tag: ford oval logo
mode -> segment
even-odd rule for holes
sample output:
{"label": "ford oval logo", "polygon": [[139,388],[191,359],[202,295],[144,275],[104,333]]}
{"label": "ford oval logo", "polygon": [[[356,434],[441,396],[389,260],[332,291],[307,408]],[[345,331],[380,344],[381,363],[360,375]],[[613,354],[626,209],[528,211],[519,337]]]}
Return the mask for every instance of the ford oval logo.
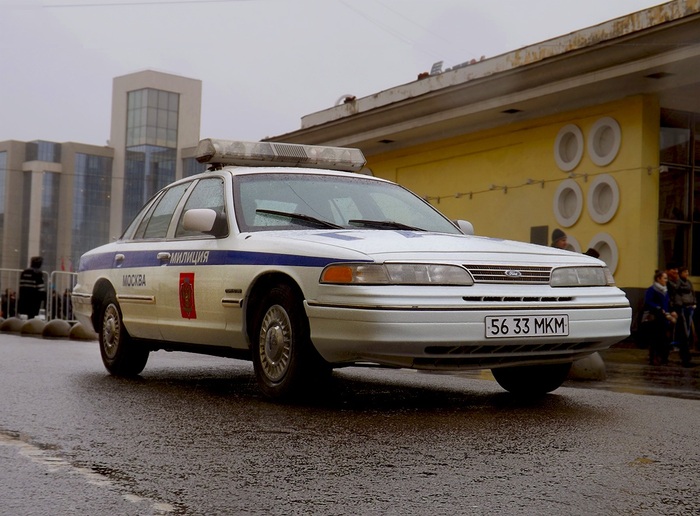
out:
{"label": "ford oval logo", "polygon": [[505,273],[506,276],[513,277],[521,277],[522,275],[521,271],[517,270],[506,270]]}

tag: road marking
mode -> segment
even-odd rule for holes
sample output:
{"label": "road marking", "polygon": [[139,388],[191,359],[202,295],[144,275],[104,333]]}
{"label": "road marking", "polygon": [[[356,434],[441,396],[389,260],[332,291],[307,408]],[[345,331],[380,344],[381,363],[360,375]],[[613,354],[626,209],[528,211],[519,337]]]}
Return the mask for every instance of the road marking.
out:
{"label": "road marking", "polygon": [[[49,473],[63,471],[80,475],[88,484],[106,488],[110,488],[119,491],[124,491],[107,476],[88,468],[75,466],[64,459],[44,449],[29,442],[29,437],[23,434],[0,429],[0,446],[11,446],[17,449],[20,454],[33,462],[44,466]],[[127,501],[134,503],[149,503],[155,514],[168,514],[173,512],[177,509],[170,504],[149,499],[133,493],[122,493],[122,497]]]}

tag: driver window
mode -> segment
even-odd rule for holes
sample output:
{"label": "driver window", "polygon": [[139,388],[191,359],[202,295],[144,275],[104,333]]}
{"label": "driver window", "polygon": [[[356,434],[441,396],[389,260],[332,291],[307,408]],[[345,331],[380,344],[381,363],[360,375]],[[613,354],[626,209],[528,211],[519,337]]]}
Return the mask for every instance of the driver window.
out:
{"label": "driver window", "polygon": [[217,219],[211,234],[217,237],[227,236],[228,232],[228,227],[226,216],[224,197],[224,183],[222,179],[218,178],[209,178],[200,180],[195,186],[191,194],[186,202],[177,226],[175,237],[179,238],[195,236],[202,237],[202,233],[195,231],[189,231],[184,228],[184,214],[188,209],[205,208],[214,210],[217,214]]}

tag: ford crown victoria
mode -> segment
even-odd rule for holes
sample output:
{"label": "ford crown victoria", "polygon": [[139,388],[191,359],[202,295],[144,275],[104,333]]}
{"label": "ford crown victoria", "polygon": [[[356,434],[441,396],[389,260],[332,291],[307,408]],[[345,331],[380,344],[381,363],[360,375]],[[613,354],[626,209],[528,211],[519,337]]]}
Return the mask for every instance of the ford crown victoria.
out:
{"label": "ford crown victoria", "polygon": [[439,371],[488,368],[508,392],[535,395],[552,391],[563,383],[573,362],[628,336],[632,309],[603,262],[584,255],[526,243],[474,236],[468,223],[450,221],[421,198],[395,183],[359,173],[366,162],[360,150],[263,142],[235,142],[209,139],[200,141],[197,159],[210,164],[208,172],[177,181],[160,191],[141,210],[119,240],[82,255],[73,300],[78,320],[97,331],[103,364],[113,375],[140,375],[151,352],[158,350],[190,351],[252,360],[260,389],[271,398],[283,398],[320,385],[334,368],[352,365],[371,365]]}

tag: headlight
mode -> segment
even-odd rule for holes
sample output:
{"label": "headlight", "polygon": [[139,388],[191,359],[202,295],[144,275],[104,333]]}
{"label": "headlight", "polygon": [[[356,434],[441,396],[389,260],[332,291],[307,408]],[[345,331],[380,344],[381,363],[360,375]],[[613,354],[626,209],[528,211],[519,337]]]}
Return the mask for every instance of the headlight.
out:
{"label": "headlight", "polygon": [[614,278],[607,267],[563,267],[552,270],[550,285],[554,287],[589,286],[610,286],[614,285]]}
{"label": "headlight", "polygon": [[352,264],[346,263],[329,265],[323,271],[320,279],[321,283],[370,285],[375,284],[398,285],[437,285],[468,286],[473,285],[473,280],[467,271],[463,268],[455,265],[391,263],[387,264]]}

